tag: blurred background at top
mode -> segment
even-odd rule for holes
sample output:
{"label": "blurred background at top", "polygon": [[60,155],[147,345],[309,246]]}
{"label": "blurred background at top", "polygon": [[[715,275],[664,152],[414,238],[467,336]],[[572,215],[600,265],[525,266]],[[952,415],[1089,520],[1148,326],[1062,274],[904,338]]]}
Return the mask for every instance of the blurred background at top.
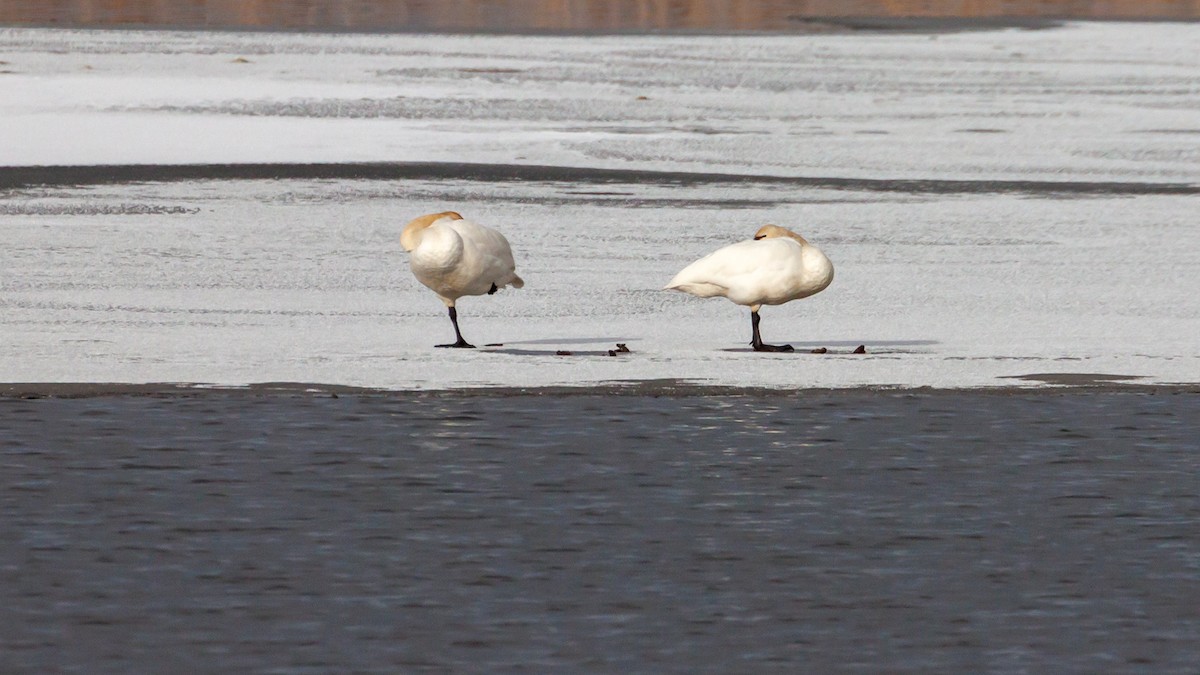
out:
{"label": "blurred background at top", "polygon": [[652,31],[715,32],[748,31],[801,32],[836,30],[939,27],[947,21],[1036,25],[1059,19],[1149,20],[1194,20],[1200,18],[1200,0],[356,0],[0,0],[0,24],[14,25],[377,31],[511,32],[534,33],[575,32],[641,32]]}

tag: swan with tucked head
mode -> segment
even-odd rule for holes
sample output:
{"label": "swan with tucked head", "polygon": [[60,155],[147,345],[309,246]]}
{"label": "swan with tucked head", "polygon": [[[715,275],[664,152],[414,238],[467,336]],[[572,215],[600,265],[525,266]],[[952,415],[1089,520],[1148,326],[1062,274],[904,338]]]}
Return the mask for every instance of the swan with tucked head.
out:
{"label": "swan with tucked head", "polygon": [[448,211],[419,217],[406,224],[400,237],[401,245],[410,255],[411,268],[416,279],[432,290],[446,304],[455,332],[455,343],[436,345],[442,347],[473,348],[464,339],[458,325],[456,302],[461,296],[491,294],[507,286],[522,288],[525,282],[515,273],[515,263],[509,242],[500,232],[465,219],[459,213]]}
{"label": "swan with tucked head", "polygon": [[762,343],[759,326],[761,305],[778,305],[815,294],[829,286],[833,278],[833,265],[822,252],[797,233],[775,225],[765,225],[756,232],[753,239],[726,246],[692,263],[679,272],[664,289],[686,292],[702,298],[725,297],[737,304],[749,306],[751,310],[752,336],[751,344],[755,351],[793,352],[791,345],[774,345]]}

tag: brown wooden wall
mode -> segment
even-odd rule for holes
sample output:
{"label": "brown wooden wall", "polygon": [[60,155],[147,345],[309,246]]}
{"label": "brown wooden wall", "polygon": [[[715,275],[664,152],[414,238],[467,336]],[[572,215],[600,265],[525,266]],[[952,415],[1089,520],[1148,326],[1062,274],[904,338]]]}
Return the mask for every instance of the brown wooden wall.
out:
{"label": "brown wooden wall", "polygon": [[0,0],[0,23],[52,25],[147,25],[193,27],[237,27],[384,30],[512,31],[731,30],[785,30],[799,28],[818,18],[1001,18],[1194,19],[1200,18],[1200,0],[359,0]]}

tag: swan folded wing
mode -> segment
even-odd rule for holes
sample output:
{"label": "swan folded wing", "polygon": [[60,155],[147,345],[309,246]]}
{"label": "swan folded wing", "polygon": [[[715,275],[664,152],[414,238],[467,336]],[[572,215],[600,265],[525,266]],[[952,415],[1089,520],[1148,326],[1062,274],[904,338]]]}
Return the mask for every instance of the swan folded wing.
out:
{"label": "swan folded wing", "polygon": [[701,298],[718,297],[722,297],[727,295],[729,290],[727,287],[707,282],[673,280],[669,285],[665,287],[665,290],[678,290]]}
{"label": "swan folded wing", "polygon": [[464,272],[469,270],[469,274],[477,281],[478,288],[472,288],[473,294],[487,293],[493,284],[499,289],[509,285],[520,289],[524,284],[523,280],[515,274],[515,262],[509,242],[500,232],[464,219],[453,221],[450,225],[459,233],[466,245],[464,253]]}
{"label": "swan folded wing", "polygon": [[780,297],[800,267],[800,245],[790,240],[772,239],[740,242],[720,249],[692,263],[679,272],[666,288],[683,291],[701,297],[726,297],[740,304],[756,304],[770,298]]}
{"label": "swan folded wing", "polygon": [[725,296],[729,289],[730,280],[742,271],[738,269],[738,259],[729,250],[739,245],[734,245],[716,251],[697,260],[684,268],[665,286],[665,290],[678,290],[703,298]]}

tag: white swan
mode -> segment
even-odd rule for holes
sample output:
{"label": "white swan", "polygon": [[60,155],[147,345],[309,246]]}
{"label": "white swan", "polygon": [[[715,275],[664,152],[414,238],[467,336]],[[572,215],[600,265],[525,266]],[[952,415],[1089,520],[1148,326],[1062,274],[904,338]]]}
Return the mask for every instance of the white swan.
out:
{"label": "white swan", "polygon": [[720,296],[751,308],[752,344],[755,351],[794,351],[790,345],[771,345],[762,343],[759,330],[759,310],[762,305],[777,305],[818,293],[830,285],[833,278],[833,264],[820,250],[796,233],[776,225],[766,225],[758,230],[753,239],[726,246],[692,263],[678,273],[664,289],[681,291],[703,298]]}
{"label": "white swan", "polygon": [[409,252],[412,271],[418,280],[436,293],[446,306],[456,334],[456,342],[436,346],[446,347],[473,348],[463,338],[458,325],[455,301],[465,295],[493,294],[499,289],[509,285],[521,289],[525,283],[515,272],[515,264],[509,241],[497,231],[464,219],[457,212],[442,212],[419,217],[406,224],[400,238],[402,247]]}

